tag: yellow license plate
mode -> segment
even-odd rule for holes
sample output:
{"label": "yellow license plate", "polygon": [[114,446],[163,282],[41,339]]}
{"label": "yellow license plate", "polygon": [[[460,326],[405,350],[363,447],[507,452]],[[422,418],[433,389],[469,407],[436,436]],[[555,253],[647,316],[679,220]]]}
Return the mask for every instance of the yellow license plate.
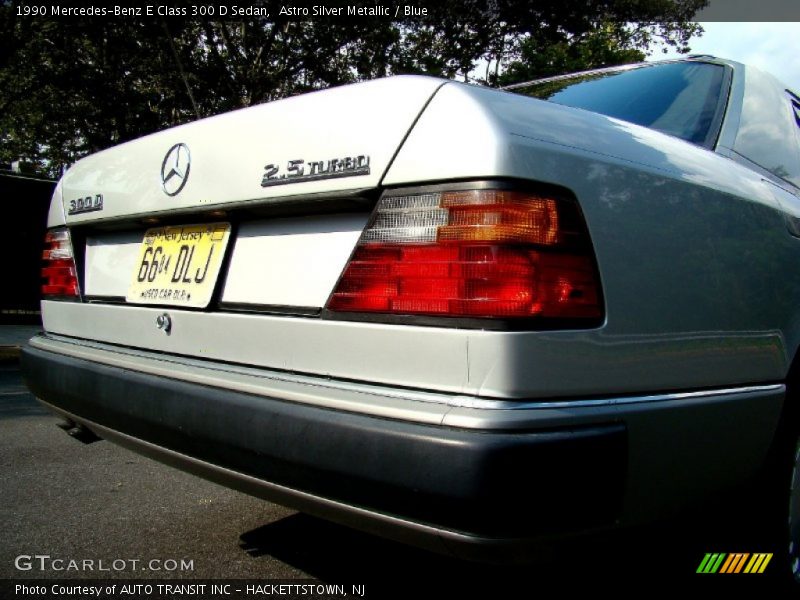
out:
{"label": "yellow license plate", "polygon": [[207,307],[213,294],[230,234],[230,223],[207,224],[161,227],[149,229],[145,233],[126,299],[128,303],[165,305],[199,308]]}

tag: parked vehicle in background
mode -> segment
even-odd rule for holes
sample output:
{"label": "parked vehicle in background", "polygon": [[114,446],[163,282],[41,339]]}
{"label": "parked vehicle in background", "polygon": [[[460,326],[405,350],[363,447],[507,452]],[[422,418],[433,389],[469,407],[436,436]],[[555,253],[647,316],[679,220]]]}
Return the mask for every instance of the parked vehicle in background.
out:
{"label": "parked vehicle in background", "polygon": [[77,433],[85,430],[213,480],[354,527],[461,557],[521,553],[543,535],[569,534],[647,521],[765,474],[783,555],[770,566],[800,578],[800,458],[798,446],[797,350],[800,343],[800,99],[769,75],[734,62],[703,56],[546,79],[500,91],[424,77],[397,77],[312,93],[176,127],[85,158],[67,172],[54,193],[46,242],[42,309],[46,333],[32,339],[22,358],[28,386]]}

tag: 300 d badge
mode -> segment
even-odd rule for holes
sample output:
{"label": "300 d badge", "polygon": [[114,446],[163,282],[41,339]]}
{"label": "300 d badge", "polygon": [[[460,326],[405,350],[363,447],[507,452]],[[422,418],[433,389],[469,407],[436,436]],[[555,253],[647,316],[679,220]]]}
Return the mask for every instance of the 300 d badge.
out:
{"label": "300 d badge", "polygon": [[99,211],[103,210],[103,194],[97,194],[94,196],[89,195],[83,198],[74,199],[69,201],[68,215],[74,215],[91,212]]}
{"label": "300 d badge", "polygon": [[273,163],[264,166],[265,172],[262,178],[261,187],[267,187],[295,183],[353,176],[366,175],[370,174],[370,158],[367,154],[319,161],[307,161],[303,159],[294,159],[288,161],[282,174],[280,165]]}

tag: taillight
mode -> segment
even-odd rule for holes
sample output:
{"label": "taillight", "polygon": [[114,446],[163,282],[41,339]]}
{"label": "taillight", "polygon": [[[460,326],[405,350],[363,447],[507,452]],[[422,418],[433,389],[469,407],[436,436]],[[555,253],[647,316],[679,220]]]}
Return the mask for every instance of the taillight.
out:
{"label": "taillight", "polygon": [[41,293],[44,298],[79,298],[79,288],[75,263],[68,229],[53,229],[46,234],[43,254],[42,281]]}
{"label": "taillight", "polygon": [[370,223],[365,230],[326,307],[334,311],[482,318],[543,318],[574,319],[596,322],[603,317],[601,293],[590,242],[582,216],[573,201],[552,195],[501,189],[474,189],[385,196],[380,199]]}

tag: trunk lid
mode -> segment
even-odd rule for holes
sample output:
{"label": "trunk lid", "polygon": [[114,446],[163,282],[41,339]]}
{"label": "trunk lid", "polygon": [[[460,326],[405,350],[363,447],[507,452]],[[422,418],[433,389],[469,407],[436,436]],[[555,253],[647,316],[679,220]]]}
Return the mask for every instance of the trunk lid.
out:
{"label": "trunk lid", "polygon": [[[336,202],[379,187],[381,178],[422,110],[443,81],[427,77],[403,76],[321,91],[224,114],[140,138],[83,159],[65,174],[53,202],[62,204],[65,221],[73,232],[84,299],[90,303],[105,302],[190,308],[276,311],[291,314],[316,314],[324,306],[368,218],[369,207],[362,202],[344,212]],[[194,234],[214,221],[227,229],[225,244],[168,242],[164,238]],[[155,243],[145,230],[157,226],[165,232]],[[299,195],[309,204],[297,209]],[[276,205],[289,203],[294,207],[286,209]],[[208,271],[208,280],[198,285]]]}
{"label": "trunk lid", "polygon": [[89,156],[76,163],[63,177],[61,198],[67,225],[172,212],[194,212],[252,202],[281,202],[299,195],[342,192],[376,187],[418,115],[443,81],[427,77],[401,76],[320,91],[227,113],[159,132]]}

